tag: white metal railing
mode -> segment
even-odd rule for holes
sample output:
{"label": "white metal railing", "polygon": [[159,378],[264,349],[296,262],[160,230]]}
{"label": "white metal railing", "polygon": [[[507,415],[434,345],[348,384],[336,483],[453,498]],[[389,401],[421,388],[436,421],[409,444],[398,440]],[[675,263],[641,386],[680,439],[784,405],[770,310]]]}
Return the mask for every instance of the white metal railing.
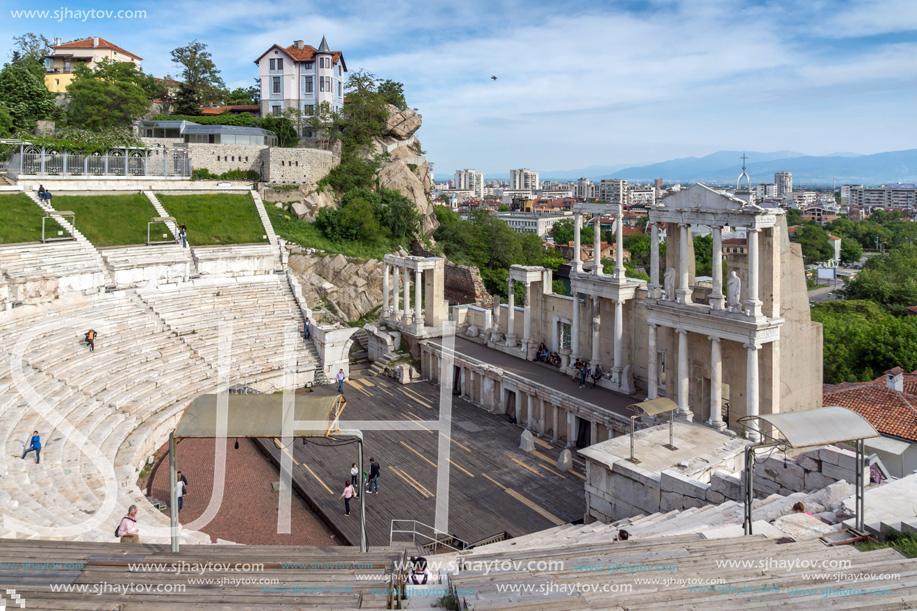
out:
{"label": "white metal railing", "polygon": [[[433,546],[431,551],[435,553],[440,546],[456,551],[461,551],[467,548],[468,544],[455,536],[418,521],[403,519],[392,519],[390,533],[390,546],[394,544],[395,534],[411,535],[411,543],[417,547],[419,538],[421,547]],[[401,526],[396,529],[396,525]],[[458,545],[453,544],[458,541]],[[451,542],[447,543],[444,539]]]}
{"label": "white metal railing", "polygon": [[0,161],[0,168],[5,169],[13,179],[22,176],[59,177],[164,176],[174,176],[191,177],[191,160],[184,150],[178,149],[172,151],[127,148],[115,149],[102,153],[84,154],[55,150],[23,144],[5,160]]}

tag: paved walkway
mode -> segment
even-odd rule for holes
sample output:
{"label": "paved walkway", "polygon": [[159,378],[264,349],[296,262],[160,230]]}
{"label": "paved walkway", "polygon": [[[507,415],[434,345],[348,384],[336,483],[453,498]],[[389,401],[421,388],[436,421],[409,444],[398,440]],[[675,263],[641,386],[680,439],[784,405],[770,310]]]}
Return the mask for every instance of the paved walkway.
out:
{"label": "paved walkway", "polygon": [[[582,388],[568,376],[554,367],[517,358],[460,337],[455,337],[455,351],[472,359],[487,363],[536,383],[544,385],[561,393],[571,396],[600,408],[605,409],[629,418],[635,412],[628,405],[644,400],[645,392],[631,397],[600,387],[593,388],[591,378],[587,379],[587,386]],[[429,341],[442,344],[441,337]]]}
{"label": "paved walkway", "polygon": [[[319,546],[340,545],[341,543],[298,495],[292,495],[291,534],[277,534],[278,494],[272,491],[271,483],[279,480],[278,472],[251,439],[239,439],[239,449],[234,448],[235,439],[227,439],[227,459],[224,495],[217,514],[211,522],[198,530],[210,535],[214,543],[217,538],[252,545],[302,545]],[[211,439],[189,439],[180,440],[177,448],[178,466],[188,480],[189,494],[179,515],[180,522],[187,523],[200,517],[210,501],[213,488],[215,441]],[[169,454],[167,446],[152,483],[152,496],[168,503]]]}

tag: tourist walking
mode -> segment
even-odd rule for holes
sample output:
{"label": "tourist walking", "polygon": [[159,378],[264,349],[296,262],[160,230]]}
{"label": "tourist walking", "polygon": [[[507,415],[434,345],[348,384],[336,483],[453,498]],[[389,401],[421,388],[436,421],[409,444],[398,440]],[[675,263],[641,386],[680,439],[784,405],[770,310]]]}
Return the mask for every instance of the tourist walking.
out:
{"label": "tourist walking", "polygon": [[[181,471],[177,471],[177,475],[182,484],[182,499],[188,495],[188,482],[187,478],[183,475]],[[183,503],[179,505],[180,509]]]}
{"label": "tourist walking", "polygon": [[37,192],[39,199],[43,200],[44,198],[45,188],[41,185],[40,185]]}
{"label": "tourist walking", "polygon": [[40,464],[40,459],[41,443],[39,434],[37,430],[35,430],[32,435],[29,446],[25,448],[21,459],[25,459],[26,455],[30,452],[34,451],[36,458],[36,464]]}
{"label": "tourist walking", "polygon": [[581,365],[580,372],[580,381],[579,388],[583,388],[585,385],[587,376],[588,376],[590,371],[588,366],[585,362]]}
{"label": "tourist walking", "polygon": [[308,340],[311,339],[311,319],[307,316],[304,321],[303,326],[304,339]]}
{"label": "tourist walking", "polygon": [[183,249],[187,247],[187,236],[185,228],[181,228],[179,232],[179,237],[181,241]]}
{"label": "tourist walking", "polygon": [[343,498],[345,503],[345,516],[350,516],[350,500],[354,497],[355,493],[353,485],[349,482],[345,480],[345,487],[343,492],[340,498]]}
{"label": "tourist walking", "polygon": [[[355,492],[359,490],[359,470],[356,463],[353,463],[352,467],[350,471],[351,477],[351,485],[355,488]],[[356,495],[359,496],[358,492],[356,492]]]}
{"label": "tourist walking", "polygon": [[92,328],[86,333],[85,338],[87,345],[90,349],[90,352],[94,352],[94,341],[96,337],[96,333]]}
{"label": "tourist walking", "polygon": [[372,458],[370,458],[370,468],[367,492],[370,493],[374,493],[378,494],[379,488],[379,482],[381,469],[379,464]]}
{"label": "tourist walking", "polygon": [[345,374],[341,368],[336,376],[336,378],[338,385],[338,392],[343,394],[343,383],[345,379]]}
{"label": "tourist walking", "polygon": [[177,475],[176,487],[176,491],[178,511],[181,511],[183,502],[184,488],[184,483],[182,479],[181,475]]}
{"label": "tourist walking", "polygon": [[137,517],[138,509],[136,505],[131,505],[128,510],[127,514],[122,519],[116,532],[116,536],[120,537],[120,543],[139,543],[139,528],[137,525]]}

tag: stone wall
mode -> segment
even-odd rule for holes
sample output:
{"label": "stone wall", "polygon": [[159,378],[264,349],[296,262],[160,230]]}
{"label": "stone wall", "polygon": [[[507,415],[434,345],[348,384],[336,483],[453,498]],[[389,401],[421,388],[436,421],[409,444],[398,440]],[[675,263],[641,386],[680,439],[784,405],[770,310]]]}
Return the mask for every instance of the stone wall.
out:
{"label": "stone wall", "polygon": [[286,148],[274,147],[266,150],[266,169],[264,178],[266,182],[281,184],[301,184],[314,185],[328,174],[337,162],[332,152],[317,149],[303,148]]}
{"label": "stone wall", "polygon": [[193,169],[200,169],[205,168],[214,174],[221,174],[231,171],[260,171],[261,162],[265,160],[268,147],[261,145],[247,145],[196,143],[188,144],[191,156]]}
{"label": "stone wall", "polygon": [[472,304],[487,308],[493,308],[493,298],[485,287],[479,270],[473,267],[458,265],[446,262],[444,274],[444,298],[452,304]]}

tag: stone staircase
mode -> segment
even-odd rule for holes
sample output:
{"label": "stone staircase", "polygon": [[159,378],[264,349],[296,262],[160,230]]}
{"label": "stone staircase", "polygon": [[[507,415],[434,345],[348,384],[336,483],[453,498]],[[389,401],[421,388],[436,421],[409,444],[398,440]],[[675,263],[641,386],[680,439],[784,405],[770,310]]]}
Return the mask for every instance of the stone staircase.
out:
{"label": "stone staircase", "polygon": [[39,198],[36,192],[26,191],[26,195],[45,211],[52,213],[51,217],[73,236],[77,243],[83,246],[88,256],[92,256],[95,260],[98,267],[102,270],[107,284],[113,284],[113,280],[101,256],[89,240],[70,223],[60,216],[54,208]]}
{"label": "stone staircase", "polygon": [[[79,242],[66,241],[61,242],[0,245],[0,273],[4,274],[16,283],[33,285],[25,288],[24,301],[31,297],[44,297],[49,300],[54,294],[74,292],[92,293],[97,292],[111,279],[107,275],[107,269],[96,251]],[[55,278],[55,283],[50,286],[44,286],[49,278]]]}
{"label": "stone staircase", "polygon": [[394,361],[403,356],[396,353],[392,352],[374,361],[367,373],[371,376],[377,376],[383,374],[388,366]]}
{"label": "stone staircase", "polygon": [[352,336],[355,342],[361,346],[362,350],[368,351],[369,345],[369,335],[365,328],[360,327]]}
{"label": "stone staircase", "polygon": [[[161,217],[170,217],[170,214],[165,209],[152,191],[144,191],[144,194],[149,200],[156,210],[158,215]],[[179,230],[175,223],[171,222],[167,222],[166,225],[169,230],[172,234],[174,239],[179,240]]]}
{"label": "stone staircase", "polygon": [[183,248],[177,244],[157,244],[159,245],[106,248],[99,251],[109,270],[116,285],[123,288],[143,284],[149,281],[160,282],[180,282],[187,281],[196,274],[196,267],[189,248]]}
{"label": "stone staircase", "polygon": [[276,259],[277,269],[282,269],[282,257],[281,246],[275,233],[266,210],[262,199],[256,190],[252,190],[251,194],[265,230],[267,236],[270,243]]}

